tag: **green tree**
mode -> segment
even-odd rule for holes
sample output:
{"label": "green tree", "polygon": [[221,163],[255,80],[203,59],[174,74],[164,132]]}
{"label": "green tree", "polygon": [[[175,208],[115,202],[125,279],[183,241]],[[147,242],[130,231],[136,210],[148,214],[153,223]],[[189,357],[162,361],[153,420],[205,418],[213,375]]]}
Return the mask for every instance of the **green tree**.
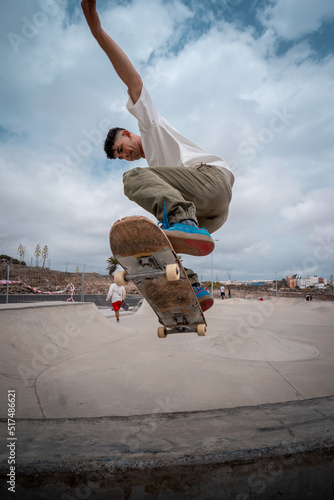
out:
{"label": "green tree", "polygon": [[107,264],[108,264],[106,269],[108,270],[109,276],[111,276],[115,271],[117,267],[118,263],[117,259],[112,256],[107,259]]}

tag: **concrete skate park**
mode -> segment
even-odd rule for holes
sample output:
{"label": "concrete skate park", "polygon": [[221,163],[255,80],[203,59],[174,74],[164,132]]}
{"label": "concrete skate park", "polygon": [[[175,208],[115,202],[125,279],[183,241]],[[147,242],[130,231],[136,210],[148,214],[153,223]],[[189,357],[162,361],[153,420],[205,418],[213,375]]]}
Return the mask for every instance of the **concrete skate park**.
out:
{"label": "concrete skate park", "polygon": [[[214,307],[207,312],[208,333],[205,338],[193,333],[157,337],[158,320],[145,300],[137,312],[122,313],[118,324],[110,311],[100,310],[92,303],[50,302],[0,306],[1,328],[1,477],[1,498],[38,499],[211,499],[332,498],[334,489],[333,443],[334,439],[334,303],[313,300],[274,298],[262,301],[233,299],[215,301]],[[15,394],[15,436],[9,436],[7,395]],[[15,482],[15,495],[8,491],[10,478]],[[15,456],[15,470],[10,471],[9,459]]]}

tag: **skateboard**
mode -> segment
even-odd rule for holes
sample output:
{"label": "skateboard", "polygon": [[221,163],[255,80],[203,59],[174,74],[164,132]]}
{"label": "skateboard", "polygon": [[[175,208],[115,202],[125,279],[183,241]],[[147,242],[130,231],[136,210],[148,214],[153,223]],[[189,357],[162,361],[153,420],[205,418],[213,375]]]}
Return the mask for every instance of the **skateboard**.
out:
{"label": "skateboard", "polygon": [[171,333],[196,332],[201,336],[206,335],[206,322],[201,308],[181,262],[163,231],[151,220],[142,216],[124,217],[116,222],[110,230],[110,245],[112,253],[122,267],[123,271],[117,271],[114,276],[115,283],[120,286],[124,286],[128,281],[132,280],[155,312],[161,325],[158,329],[158,338],[165,338]]}
{"label": "skateboard", "polygon": [[121,305],[121,309],[122,307],[124,311],[128,311],[129,307],[129,305],[124,301],[126,300],[123,300]]}

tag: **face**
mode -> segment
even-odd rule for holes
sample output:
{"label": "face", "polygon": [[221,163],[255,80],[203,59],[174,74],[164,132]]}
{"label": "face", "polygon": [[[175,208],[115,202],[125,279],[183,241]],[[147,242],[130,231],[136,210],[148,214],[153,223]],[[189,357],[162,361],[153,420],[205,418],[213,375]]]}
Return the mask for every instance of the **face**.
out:
{"label": "face", "polygon": [[139,137],[126,130],[125,130],[120,134],[118,139],[114,141],[114,147],[113,149],[115,158],[123,159],[129,161],[134,161],[139,159],[143,156],[142,154],[141,141]]}

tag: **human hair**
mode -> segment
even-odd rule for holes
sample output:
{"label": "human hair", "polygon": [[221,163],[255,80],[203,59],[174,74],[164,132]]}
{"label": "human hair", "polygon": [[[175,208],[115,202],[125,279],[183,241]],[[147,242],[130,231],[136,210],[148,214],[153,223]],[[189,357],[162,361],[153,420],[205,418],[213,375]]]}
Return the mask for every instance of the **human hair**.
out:
{"label": "human hair", "polygon": [[119,135],[122,131],[127,129],[117,127],[113,127],[115,128],[110,129],[107,135],[104,145],[104,150],[108,159],[115,159],[113,148],[114,148],[114,144],[115,140],[117,140]]}

